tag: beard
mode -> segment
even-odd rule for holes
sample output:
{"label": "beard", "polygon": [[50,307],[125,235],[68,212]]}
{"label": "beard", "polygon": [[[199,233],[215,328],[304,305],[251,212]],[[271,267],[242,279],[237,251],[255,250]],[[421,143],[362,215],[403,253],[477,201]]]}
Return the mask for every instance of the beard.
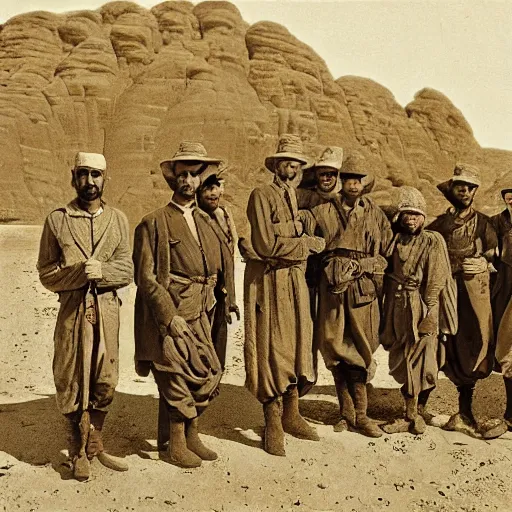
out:
{"label": "beard", "polygon": [[78,197],[83,201],[90,202],[95,200],[101,198],[102,192],[97,186],[93,185],[94,186],[88,186],[80,188],[77,192]]}

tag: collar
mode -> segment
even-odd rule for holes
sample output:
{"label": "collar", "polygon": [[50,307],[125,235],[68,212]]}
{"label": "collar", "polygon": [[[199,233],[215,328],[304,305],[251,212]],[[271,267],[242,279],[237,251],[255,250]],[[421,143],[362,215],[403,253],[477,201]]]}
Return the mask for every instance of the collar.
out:
{"label": "collar", "polygon": [[80,207],[76,198],[66,205],[65,209],[67,214],[72,217],[76,217],[95,218],[102,214],[104,210],[105,203],[102,201],[99,209],[93,214],[90,213]]}
{"label": "collar", "polygon": [[194,210],[196,206],[196,204],[195,200],[193,200],[188,203],[184,205],[181,205],[177,203],[172,199],[171,200],[171,204],[183,214],[190,211]]}

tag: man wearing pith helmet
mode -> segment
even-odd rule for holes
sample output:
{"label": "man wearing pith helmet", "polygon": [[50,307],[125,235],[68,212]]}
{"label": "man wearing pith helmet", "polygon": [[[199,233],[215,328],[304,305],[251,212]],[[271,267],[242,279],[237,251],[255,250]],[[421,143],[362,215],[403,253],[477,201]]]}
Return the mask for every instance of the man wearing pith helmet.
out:
{"label": "man wearing pith helmet", "polygon": [[137,292],[135,306],[136,371],[142,376],[152,372],[159,390],[160,400],[158,441],[160,451],[167,450],[171,462],[182,467],[199,467],[203,460],[216,460],[217,454],[202,443],[198,431],[198,418],[217,394],[222,372],[221,365],[212,342],[211,321],[219,288],[225,290],[228,298],[233,296],[234,283],[226,281],[225,269],[230,257],[229,250],[220,241],[212,226],[210,216],[196,206],[196,193],[201,181],[201,177],[209,165],[219,165],[220,159],[209,157],[201,142],[181,142],[175,154],[160,164],[163,175],[173,194],[167,205],[146,215],[136,228],[133,254]]}
{"label": "man wearing pith helmet", "polygon": [[389,372],[401,386],[401,390],[406,406],[405,417],[382,427],[388,433],[393,433],[410,431],[415,434],[422,434],[432,418],[425,410],[429,395],[435,389],[439,368],[444,362],[444,346],[439,344],[440,336],[457,333],[456,289],[451,274],[450,263],[445,241],[439,233],[423,229],[428,207],[420,191],[412,187],[405,186],[400,188],[400,199],[394,221],[396,234],[389,259],[389,264],[386,272],[384,290],[383,330],[380,339],[385,349],[389,351]]}
{"label": "man wearing pith helmet", "polygon": [[285,456],[285,443],[284,432],[299,438],[310,440],[319,440],[316,430],[299,414],[299,397],[307,392],[316,380],[313,363],[312,340],[312,322],[309,310],[309,297],[305,277],[306,263],[309,255],[323,251],[324,245],[323,239],[306,234],[299,215],[295,186],[300,180],[302,168],[307,162],[300,137],[286,133],[279,138],[277,151],[265,159],[265,167],[274,174],[273,182],[252,191],[248,204],[247,213],[251,229],[251,243],[241,239],[240,250],[247,262],[244,279],[244,301],[246,386],[263,405],[265,421],[264,449],[272,455]]}
{"label": "man wearing pith helmet", "polygon": [[342,184],[340,191],[327,202],[313,208],[312,213],[317,225],[316,232],[325,238],[326,248],[322,255],[322,266],[320,275],[318,309],[315,324],[315,338],[326,365],[333,374],[342,416],[346,413],[345,401],[350,397],[355,406],[355,418],[342,417],[334,430],[341,431],[350,426],[366,436],[379,437],[383,432],[367,416],[367,394],[366,385],[372,364],[372,356],[379,346],[380,295],[384,270],[387,264],[385,257],[392,238],[391,226],[384,213],[370,198],[363,196],[362,180],[367,174],[364,160],[353,154],[344,160],[340,174]]}
{"label": "man wearing pith helmet", "polygon": [[446,363],[442,370],[457,387],[459,398],[458,412],[452,416],[444,428],[448,430],[456,430],[476,437],[481,436],[488,438],[498,437],[506,431],[506,425],[502,422],[495,425],[478,425],[472,411],[473,393],[477,381],[490,375],[494,367],[495,345],[490,290],[490,273],[498,242],[496,232],[487,216],[475,210],[473,203],[480,181],[478,169],[469,164],[457,163],[454,168],[453,177],[437,186],[452,206],[447,212],[437,218],[428,228],[441,234],[446,242],[450,259],[451,271],[457,287],[457,301],[458,329],[456,335],[447,337],[446,346]]}
{"label": "man wearing pith helmet", "polygon": [[119,301],[116,290],[129,284],[132,280],[133,270],[130,254],[128,221],[122,212],[105,204],[102,198],[105,183],[106,161],[102,154],[78,152],[72,172],[72,184],[78,196],[66,206],[55,210],[47,217],[42,235],[37,266],[42,284],[49,290],[59,294],[60,308],[55,331],[54,375],[58,410],[66,416],[69,439],[69,456],[75,479],[87,480],[90,472],[89,460],[96,456],[105,466],[122,471],[128,469],[124,462],[105,453],[103,449],[102,428],[118,382],[119,364]]}

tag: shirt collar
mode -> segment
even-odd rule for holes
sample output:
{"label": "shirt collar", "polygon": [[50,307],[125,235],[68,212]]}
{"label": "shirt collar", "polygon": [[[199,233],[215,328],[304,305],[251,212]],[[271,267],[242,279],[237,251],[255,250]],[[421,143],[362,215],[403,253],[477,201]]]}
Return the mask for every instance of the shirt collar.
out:
{"label": "shirt collar", "polygon": [[104,212],[104,204],[102,200],[101,205],[97,211],[92,214],[81,208],[80,207],[77,199],[75,199],[66,205],[66,212],[69,216],[73,217],[77,217],[96,218]]}
{"label": "shirt collar", "polygon": [[171,204],[175,207],[183,214],[190,211],[194,210],[196,206],[196,204],[195,200],[193,200],[188,203],[184,205],[181,205],[177,203],[172,199],[171,200]]}

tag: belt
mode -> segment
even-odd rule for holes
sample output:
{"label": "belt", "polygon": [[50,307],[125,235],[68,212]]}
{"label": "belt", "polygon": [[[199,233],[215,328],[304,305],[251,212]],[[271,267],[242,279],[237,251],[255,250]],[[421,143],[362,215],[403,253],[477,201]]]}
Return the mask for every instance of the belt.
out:
{"label": "belt", "polygon": [[400,277],[393,274],[387,274],[387,276],[397,283],[398,283],[397,292],[412,291],[419,289],[420,285],[420,280],[410,277]]}

